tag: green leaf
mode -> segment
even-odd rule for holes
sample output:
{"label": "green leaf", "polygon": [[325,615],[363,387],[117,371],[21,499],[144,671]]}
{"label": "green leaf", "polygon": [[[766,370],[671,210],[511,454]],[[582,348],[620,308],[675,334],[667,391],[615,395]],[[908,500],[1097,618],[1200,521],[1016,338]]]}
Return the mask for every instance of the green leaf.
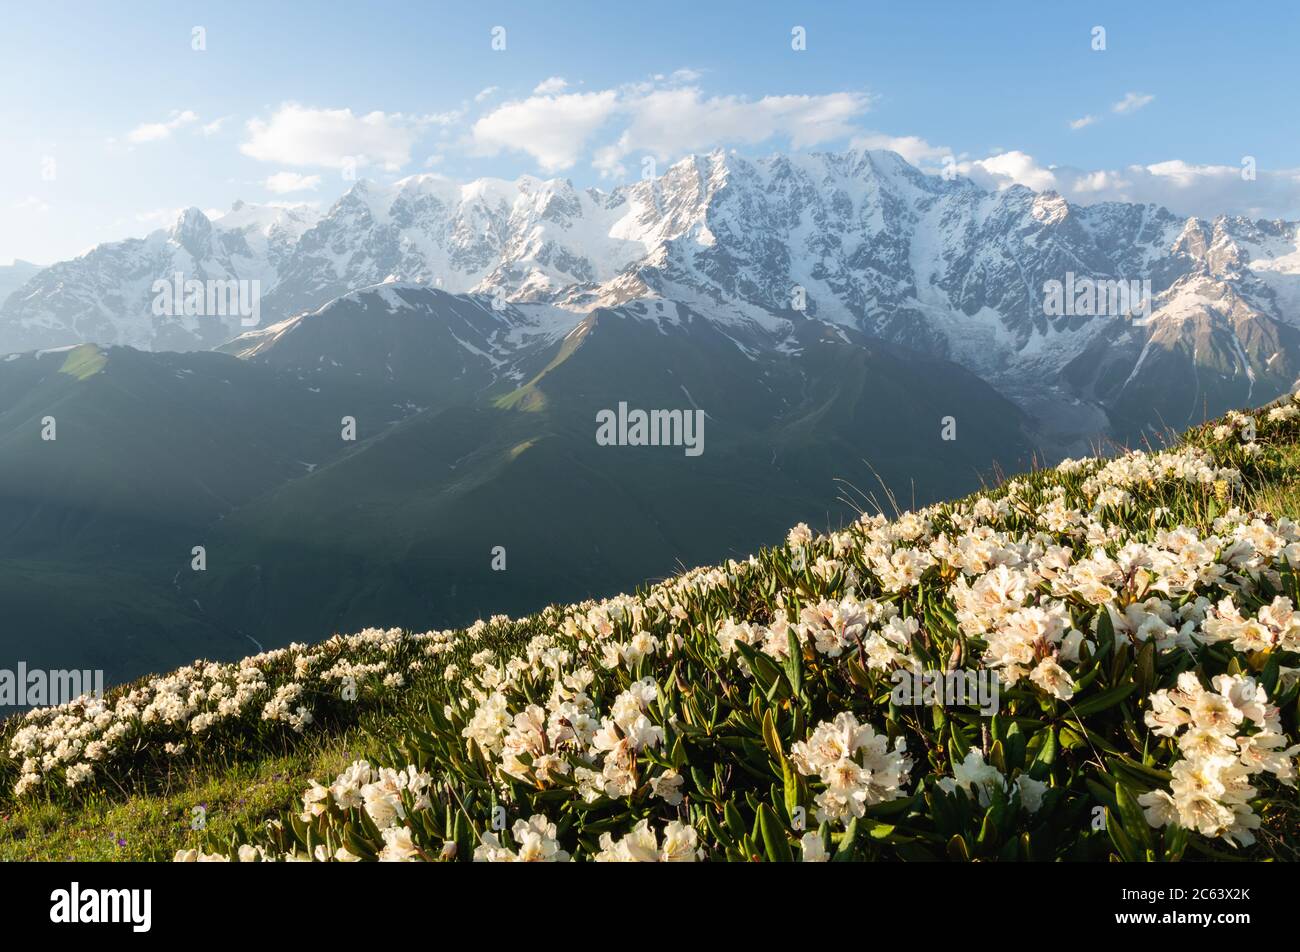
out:
{"label": "green leaf", "polygon": [[994,809],[990,808],[984,815],[975,843],[981,852],[985,852],[995,844],[998,838]]}
{"label": "green leaf", "polygon": [[1084,702],[1072,706],[1072,713],[1080,720],[1084,717],[1107,709],[1120,703],[1137,689],[1138,684],[1130,682],[1110,689]]}
{"label": "green leaf", "polygon": [[1067,750],[1073,750],[1087,745],[1087,739],[1084,734],[1069,726],[1063,726],[1059,731],[1060,745]]}
{"label": "green leaf", "polygon": [[715,840],[725,848],[732,845],[731,838],[721,825],[717,820],[712,810],[706,810],[704,813],[706,823]]}
{"label": "green leaf", "polygon": [[784,828],[775,813],[765,802],[759,806],[758,815],[762,839],[767,857],[772,862],[793,862],[794,858]]}
{"label": "green leaf", "polygon": [[963,836],[956,834],[950,838],[947,844],[947,852],[950,858],[960,862],[969,862],[971,858],[971,854],[968,846]]}
{"label": "green leaf", "polygon": [[764,710],[762,721],[761,730],[764,743],[774,759],[780,764],[785,760],[780,739],[776,729],[771,708]]}
{"label": "green leaf", "polygon": [[937,831],[942,834],[954,829],[959,826],[956,810],[952,799],[944,792],[935,787],[926,792],[926,801]]}
{"label": "green leaf", "polygon": [[728,829],[734,837],[738,839],[745,836],[747,832],[746,827],[740,813],[733,803],[729,801],[724,805],[724,818]]}
{"label": "green leaf", "polygon": [[678,735],[673,745],[669,759],[674,768],[680,771],[688,762],[688,758],[685,750],[682,736]]}
{"label": "green leaf", "polygon": [[1142,763],[1124,755],[1108,758],[1108,764],[1116,773],[1127,772],[1140,786],[1167,785],[1172,779],[1172,773]]}
{"label": "green leaf", "polygon": [[991,719],[990,724],[990,735],[993,741],[999,741],[1003,739],[1005,735],[1005,722],[1000,714],[994,714]]}
{"label": "green leaf", "polygon": [[1188,846],[1188,835],[1186,829],[1177,823],[1169,823],[1164,829],[1164,844],[1165,860],[1169,862],[1176,862],[1180,861]]}
{"label": "green leaf", "polygon": [[1032,779],[1042,781],[1049,773],[1057,757],[1058,749],[1055,728],[1049,725],[1037,734],[1042,740],[1037,756],[1029,771]]}
{"label": "green leaf", "polygon": [[995,740],[991,746],[989,752],[988,762],[994,765],[1001,773],[1005,775],[1009,773],[1006,755],[1004,746],[1002,740]]}
{"label": "green leaf", "polygon": [[951,758],[952,762],[957,763],[964,761],[970,749],[958,721],[952,720],[950,724],[950,735],[952,739],[952,749]]}
{"label": "green leaf", "polygon": [[1269,698],[1273,699],[1276,695],[1276,690],[1280,675],[1280,664],[1278,652],[1270,652],[1260,677],[1260,683],[1264,688]]}
{"label": "green leaf", "polygon": [[868,815],[875,817],[886,817],[904,813],[918,800],[921,794],[917,793],[909,797],[902,797],[880,803],[868,808]]}
{"label": "green leaf", "polygon": [[1152,692],[1156,677],[1156,647],[1155,640],[1151,639],[1146,642],[1138,654],[1136,680],[1142,695],[1147,696]]}
{"label": "green leaf", "polygon": [[1115,784],[1115,794],[1119,816],[1130,839],[1135,839],[1145,851],[1155,849],[1154,838],[1140,806],[1126,787],[1120,783]]}
{"label": "green leaf", "polygon": [[853,853],[858,833],[858,822],[855,817],[847,826],[841,838],[836,852],[831,861],[836,862],[845,862],[853,860]]}
{"label": "green leaf", "polygon": [[849,674],[850,679],[857,687],[865,689],[870,689],[872,685],[872,679],[856,660],[852,656],[846,660],[845,667]]}
{"label": "green leaf", "polygon": [[895,832],[896,828],[894,825],[874,822],[868,827],[868,836],[874,839],[883,840],[888,838]]}
{"label": "green leaf", "polygon": [[784,699],[792,693],[784,673],[769,656],[738,640],[735,645],[749,664],[756,682],[766,694]]}
{"label": "green leaf", "polygon": [[1099,653],[1103,654],[1114,647],[1115,642],[1113,622],[1107,610],[1103,609],[1098,612],[1098,619],[1097,630]]}
{"label": "green leaf", "polygon": [[791,762],[787,759],[783,759],[782,764],[784,800],[787,812],[793,819],[795,810],[802,804],[802,793],[801,778]]}
{"label": "green leaf", "polygon": [[1005,740],[1006,757],[1008,766],[1014,770],[1025,768],[1026,740],[1025,734],[1020,730],[1019,724],[1012,723],[1010,729],[1006,731]]}
{"label": "green leaf", "polygon": [[690,773],[697,795],[710,799],[715,798],[712,792],[712,781],[705,772],[698,767],[692,765],[690,768]]}
{"label": "green leaf", "polygon": [[1107,812],[1107,831],[1120,857],[1126,862],[1138,862],[1141,854],[1126,833],[1119,819],[1108,807]]}
{"label": "green leaf", "polygon": [[803,696],[803,661],[801,647],[795,635],[795,630],[793,626],[787,630],[788,646],[788,656],[783,663],[783,667],[789,682],[793,688],[795,695]]}

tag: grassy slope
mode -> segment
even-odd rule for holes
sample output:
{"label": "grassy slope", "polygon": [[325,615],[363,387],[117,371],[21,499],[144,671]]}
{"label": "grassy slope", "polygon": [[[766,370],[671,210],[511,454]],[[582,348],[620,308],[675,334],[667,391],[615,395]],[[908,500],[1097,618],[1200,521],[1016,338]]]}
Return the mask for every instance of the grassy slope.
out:
{"label": "grassy slope", "polygon": [[[902,500],[928,502],[970,492],[995,460],[1011,470],[1030,455],[1016,410],[975,377],[917,355],[903,360],[884,344],[835,340],[811,325],[800,328],[804,356],[758,375],[754,363],[706,322],[696,321],[690,333],[665,334],[649,323],[598,311],[585,335],[568,337],[545,368],[494,407],[452,407],[419,415],[384,432],[362,448],[237,509],[206,536],[211,565],[205,574],[182,573],[181,586],[225,630],[245,632],[268,646],[372,626],[464,625],[488,611],[522,616],[552,601],[569,602],[626,591],[650,576],[747,555],[799,522],[839,526],[857,515],[835,495],[874,490],[882,479]],[[684,392],[709,411],[705,454],[695,459],[661,447],[601,447],[592,441],[595,413],[630,397],[634,408],[684,406]],[[960,414],[961,439],[939,440],[940,421],[949,413]],[[507,574],[492,571],[489,554],[500,545],[510,554]],[[610,526],[618,529],[617,545],[608,544]],[[626,366],[629,352],[640,355],[636,367]]]}
{"label": "grassy slope", "polygon": [[[168,860],[179,848],[204,847],[205,835],[191,829],[190,818],[196,805],[205,808],[208,830],[223,836],[238,826],[251,827],[298,806],[301,793],[311,778],[327,781],[355,757],[381,757],[438,694],[439,676],[430,665],[400,694],[361,715],[356,722],[306,734],[298,743],[255,755],[244,753],[230,763],[211,758],[188,765],[174,774],[111,793],[101,790],[80,801],[29,799],[15,801],[8,791],[13,779],[0,769],[0,860]],[[1285,463],[1271,480],[1247,489],[1238,505],[1293,518],[1300,518],[1300,441],[1279,447]],[[522,645],[545,628],[537,616],[512,624],[507,647]],[[1291,815],[1265,817],[1266,823],[1292,843],[1300,818]],[[12,725],[0,725],[0,740],[7,747]]]}

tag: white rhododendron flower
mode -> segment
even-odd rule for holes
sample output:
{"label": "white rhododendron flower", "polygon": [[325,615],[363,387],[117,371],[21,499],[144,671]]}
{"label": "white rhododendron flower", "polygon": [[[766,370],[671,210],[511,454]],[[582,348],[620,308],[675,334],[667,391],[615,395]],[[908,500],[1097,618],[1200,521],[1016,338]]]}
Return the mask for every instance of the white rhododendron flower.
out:
{"label": "white rhododendron flower", "polygon": [[627,835],[619,839],[607,833],[600,835],[600,850],[593,859],[598,862],[695,862],[698,857],[698,835],[693,828],[678,821],[671,821],[665,826],[662,844],[647,820],[640,820]]}
{"label": "white rhododendron flower", "polygon": [[816,797],[818,820],[846,823],[849,819],[863,816],[868,806],[906,796],[903,786],[907,782],[912,763],[905,753],[905,741],[898,737],[891,748],[885,736],[877,734],[869,724],[860,724],[851,712],[843,712],[830,721],[821,722],[806,741],[797,742],[792,746],[790,758],[801,774],[818,777],[827,788]]}
{"label": "white rhododendron flower", "polygon": [[1284,784],[1294,788],[1300,744],[1287,746],[1278,709],[1270,705],[1265,691],[1251,676],[1216,675],[1212,689],[1206,689],[1192,671],[1180,674],[1175,690],[1158,690],[1151,698],[1145,721],[1156,735],[1175,738],[1183,758],[1173,765],[1170,791],[1156,789],[1138,797],[1149,823],[1157,828],[1173,822],[1208,837],[1221,837],[1237,845],[1250,845],[1261,822],[1248,803],[1259,793],[1251,778],[1262,773],[1272,774]]}
{"label": "white rhododendron flower", "polygon": [[804,834],[800,841],[802,861],[807,862],[827,862],[830,857],[819,834],[815,832],[809,832]]}

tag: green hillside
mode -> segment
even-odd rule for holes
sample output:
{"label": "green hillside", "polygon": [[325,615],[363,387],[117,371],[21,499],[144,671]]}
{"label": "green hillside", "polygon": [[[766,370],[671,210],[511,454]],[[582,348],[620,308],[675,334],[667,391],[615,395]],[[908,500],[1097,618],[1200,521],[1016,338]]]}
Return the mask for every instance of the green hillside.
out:
{"label": "green hillside", "polygon": [[[1066,462],[963,499],[889,517],[867,515],[829,536],[797,529],[753,558],[690,571],[632,594],[431,633],[379,629],[264,653],[234,665],[202,664],[5,725],[0,767],[0,857],[63,859],[279,858],[461,860],[1118,860],[1296,859],[1300,820],[1295,797],[1300,656],[1300,525],[1300,398],[1198,428],[1165,452]],[[998,684],[998,697],[898,696],[898,671],[970,672],[971,684]],[[624,542],[607,527],[602,542],[614,552]]]}
{"label": "green hillside", "polygon": [[[1027,465],[1034,453],[1023,414],[975,376],[954,365],[813,321],[800,322],[786,350],[757,352],[730,338],[724,326],[688,310],[655,316],[643,303],[596,311],[562,340],[479,300],[409,288],[352,294],[313,314],[229,342],[224,353],[150,353],[91,345],[0,360],[0,558],[14,573],[0,585],[4,612],[16,622],[0,633],[0,663],[81,668],[93,660],[111,684],[203,657],[232,661],[248,651],[373,626],[427,627],[466,624],[488,611],[525,615],[552,602],[604,597],[693,565],[746,556],[799,520],[825,527],[846,526],[873,495],[921,504],[971,491],[993,471]],[[620,405],[706,412],[703,454],[689,457],[678,447],[600,446],[593,439],[596,413]],[[495,335],[518,333],[532,342],[506,359],[492,357]],[[956,440],[941,438],[942,420],[957,417]],[[355,440],[343,439],[343,419],[355,420]]]}
{"label": "green hillside", "polygon": [[[850,523],[867,494],[883,495],[881,482],[900,497],[930,501],[967,492],[998,464],[1027,463],[1032,455],[1019,411],[980,381],[954,367],[810,322],[800,330],[803,354],[787,363],[756,364],[711,322],[700,317],[666,329],[629,311],[599,311],[545,355],[549,358],[515,390],[477,403],[432,408],[379,434],[360,448],[241,507],[213,529],[210,550],[219,554],[206,574],[186,576],[184,590],[228,628],[248,632],[267,645],[370,626],[466,624],[487,610],[523,615],[551,602],[607,596],[688,566],[747,556],[799,520],[832,527]],[[689,457],[679,447],[598,446],[593,439],[596,414],[621,402],[644,408],[707,408],[702,456]],[[961,415],[958,440],[942,441],[939,423],[948,412]],[[492,551],[506,550],[506,570],[493,570]]]}

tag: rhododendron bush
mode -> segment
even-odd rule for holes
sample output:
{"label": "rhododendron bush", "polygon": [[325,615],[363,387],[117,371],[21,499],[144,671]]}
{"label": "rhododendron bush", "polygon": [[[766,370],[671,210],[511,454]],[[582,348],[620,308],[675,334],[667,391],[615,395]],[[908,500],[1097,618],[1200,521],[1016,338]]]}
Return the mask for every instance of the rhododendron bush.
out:
{"label": "rhododendron bush", "polygon": [[[188,860],[658,861],[1175,859],[1276,855],[1296,850],[1297,697],[1300,684],[1300,524],[1250,508],[1254,487],[1288,479],[1286,453],[1300,434],[1300,410],[1288,402],[1198,429],[1168,451],[1064,462],[970,498],[888,518],[873,514],[826,536],[797,526],[783,545],[749,559],[692,571],[634,594],[423,636],[372,632],[325,659],[300,646],[270,661],[286,669],[272,680],[265,655],[211,676],[197,664],[132,701],[31,714],[10,741],[18,795],[33,795],[54,781],[71,785],[142,767],[123,745],[188,744],[236,726],[310,731],[315,710],[335,704],[329,684],[344,669],[374,691],[406,698],[397,727],[342,773],[306,785],[299,809],[177,857]],[[973,703],[898,703],[899,672],[995,676],[999,694],[992,716]]]}

